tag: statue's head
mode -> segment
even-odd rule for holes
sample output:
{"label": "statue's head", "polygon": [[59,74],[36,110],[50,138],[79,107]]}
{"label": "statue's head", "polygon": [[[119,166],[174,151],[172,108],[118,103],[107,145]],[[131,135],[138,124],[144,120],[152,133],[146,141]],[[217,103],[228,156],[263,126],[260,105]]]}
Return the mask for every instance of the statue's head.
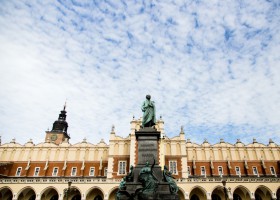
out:
{"label": "statue's head", "polygon": [[168,170],[168,168],[165,164],[164,169],[167,170]]}
{"label": "statue's head", "polygon": [[151,95],[146,95],[146,99],[150,100],[151,99]]}
{"label": "statue's head", "polygon": [[149,166],[149,162],[147,160],[146,162],[146,166]]}
{"label": "statue's head", "polygon": [[130,169],[133,169],[134,168],[132,164],[130,167]]}

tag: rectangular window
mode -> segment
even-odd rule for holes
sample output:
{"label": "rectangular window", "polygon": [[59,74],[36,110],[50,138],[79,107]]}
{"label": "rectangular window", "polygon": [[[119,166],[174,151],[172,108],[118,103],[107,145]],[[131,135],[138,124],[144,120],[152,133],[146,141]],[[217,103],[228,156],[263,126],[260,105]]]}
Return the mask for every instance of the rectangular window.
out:
{"label": "rectangular window", "polygon": [[188,173],[188,175],[192,175],[191,174],[190,166],[187,167]]}
{"label": "rectangular window", "polygon": [[39,175],[40,167],[35,167],[34,176],[38,176]]}
{"label": "rectangular window", "polygon": [[77,170],[77,168],[76,167],[72,167],[71,174],[71,176],[76,176]]}
{"label": "rectangular window", "polygon": [[16,172],[16,176],[20,176],[21,175],[22,167],[18,167]]}
{"label": "rectangular window", "polygon": [[53,170],[52,176],[57,176],[58,172],[58,167],[54,167]]}
{"label": "rectangular window", "polygon": [[223,176],[223,170],[222,166],[218,166],[218,172],[219,176]]}
{"label": "rectangular window", "polygon": [[206,173],[205,166],[202,166],[201,169],[201,174],[202,176],[206,176]]}
{"label": "rectangular window", "polygon": [[118,170],[119,168],[118,173],[119,174],[126,174],[126,161],[119,161],[119,165]]}
{"label": "rectangular window", "polygon": [[107,176],[107,167],[105,167],[104,170],[104,176]]}
{"label": "rectangular window", "polygon": [[253,173],[254,175],[258,175],[258,172],[257,167],[253,167]]}
{"label": "rectangular window", "polygon": [[169,161],[169,171],[173,174],[177,174],[177,161]]}
{"label": "rectangular window", "polygon": [[274,167],[270,167],[270,170],[272,175],[276,175]]}
{"label": "rectangular window", "polygon": [[241,176],[240,167],[235,167],[236,175]]}
{"label": "rectangular window", "polygon": [[89,176],[94,176],[95,174],[95,168],[94,167],[90,167]]}

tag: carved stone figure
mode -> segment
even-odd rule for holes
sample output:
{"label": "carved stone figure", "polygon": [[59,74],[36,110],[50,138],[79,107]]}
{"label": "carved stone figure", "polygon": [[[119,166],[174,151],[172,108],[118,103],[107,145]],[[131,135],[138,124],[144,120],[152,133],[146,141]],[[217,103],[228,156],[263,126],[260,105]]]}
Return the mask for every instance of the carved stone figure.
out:
{"label": "carved stone figure", "polygon": [[173,177],[172,178],[172,173],[168,170],[167,166],[164,166],[163,175],[164,181],[168,182],[169,184],[169,186],[171,194],[177,194],[178,190],[178,187]]}
{"label": "carved stone figure", "polygon": [[142,107],[141,108],[143,113],[142,126],[145,127],[152,127],[156,122],[156,112],[155,105],[154,101],[150,101],[151,97],[150,95],[146,95],[146,99],[143,103]]}

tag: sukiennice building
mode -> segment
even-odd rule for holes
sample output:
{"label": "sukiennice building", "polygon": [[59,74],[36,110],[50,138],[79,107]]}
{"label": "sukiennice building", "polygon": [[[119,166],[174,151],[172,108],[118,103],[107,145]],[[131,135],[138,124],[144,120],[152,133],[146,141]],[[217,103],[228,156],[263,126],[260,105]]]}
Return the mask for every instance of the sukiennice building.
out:
{"label": "sukiennice building", "polygon": [[[140,129],[141,119],[132,119],[130,134],[125,138],[116,135],[113,126],[110,135],[109,145],[102,140],[95,145],[84,139],[80,143],[74,144],[69,143],[70,138],[67,132],[66,111],[64,107],[58,118],[53,124],[52,130],[46,132],[45,141],[39,144],[34,144],[31,140],[22,145],[13,140],[0,146],[0,200],[64,200],[68,199],[75,200],[114,200],[120,181],[129,171],[130,164],[134,166],[137,160],[137,141],[134,132]],[[280,199],[280,146],[270,139],[267,144],[258,143],[254,138],[251,144],[246,145],[239,140],[234,144],[228,143],[222,139],[215,144],[211,144],[206,140],[201,144],[193,143],[190,139],[186,140],[183,127],[176,137],[170,138],[164,129],[164,121],[160,118],[155,125],[156,130],[161,132],[161,136],[158,143],[159,155],[159,164],[162,168],[166,164],[176,179],[179,190],[178,194],[181,200],[222,200],[226,199],[243,200],[255,199],[262,200]]]}

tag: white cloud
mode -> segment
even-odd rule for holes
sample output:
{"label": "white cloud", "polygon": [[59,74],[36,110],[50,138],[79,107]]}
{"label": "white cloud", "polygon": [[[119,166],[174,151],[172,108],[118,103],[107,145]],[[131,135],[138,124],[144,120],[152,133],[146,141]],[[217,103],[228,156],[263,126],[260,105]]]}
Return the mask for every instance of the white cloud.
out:
{"label": "white cloud", "polygon": [[207,137],[214,144],[221,138],[233,143],[238,138],[250,143],[253,137],[263,143],[267,143],[269,138],[279,141],[280,90],[279,45],[280,41],[279,30],[279,15],[273,2],[254,1],[250,2],[219,1],[189,3],[179,2],[145,2],[141,3],[129,2],[122,3],[110,2],[105,3],[73,2],[40,2],[34,3],[26,2],[7,1],[1,3],[0,14],[0,85],[0,122],[3,141],[8,142],[14,137],[21,143],[25,143],[31,136],[36,143],[44,141],[45,131],[56,120],[66,98],[68,99],[67,116],[72,143],[80,142],[86,136],[90,142],[95,143],[104,137],[107,142],[112,123],[116,126],[117,135],[127,136],[130,130],[130,121],[134,114],[138,119],[142,115],[140,106],[148,92],[156,102],[158,118],[161,114],[165,122],[166,134],[171,137],[179,133],[181,124],[185,126],[187,136],[200,143]]}

